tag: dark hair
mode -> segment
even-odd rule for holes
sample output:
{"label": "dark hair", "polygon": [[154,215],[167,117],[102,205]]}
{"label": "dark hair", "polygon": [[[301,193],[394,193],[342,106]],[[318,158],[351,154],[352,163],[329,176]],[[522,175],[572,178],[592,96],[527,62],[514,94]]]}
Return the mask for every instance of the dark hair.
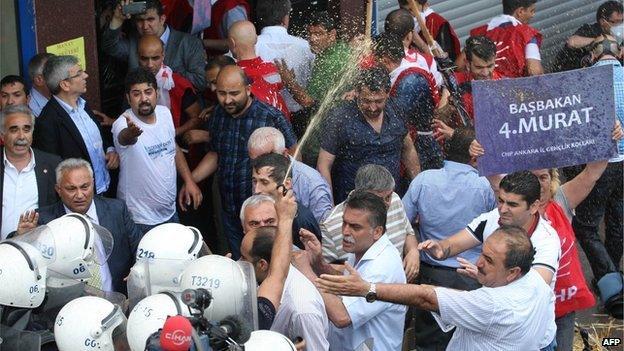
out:
{"label": "dark hair", "polygon": [[164,13],[164,8],[160,0],[145,0],[146,2],[146,11],[151,9],[155,9],[158,15],[158,16],[162,16]]}
{"label": "dark hair", "polygon": [[374,39],[373,51],[374,55],[378,58],[386,57],[390,58],[394,62],[401,62],[405,54],[402,41],[400,37],[393,33],[389,32],[385,32]]}
{"label": "dark hair", "polygon": [[503,234],[507,250],[505,255],[504,266],[507,270],[515,267],[519,267],[523,276],[525,274],[531,269],[535,251],[526,231],[522,227],[510,225],[503,225],[493,232]]}
{"label": "dark hair", "polygon": [[478,57],[483,60],[487,60],[491,59],[495,57],[497,52],[496,44],[490,39],[484,36],[471,36],[466,40],[465,45],[465,53],[467,61],[471,62],[473,58],[473,55]]}
{"label": "dark hair", "polygon": [[355,209],[368,211],[371,214],[367,217],[369,225],[373,228],[380,226],[383,228],[383,232],[386,232],[387,208],[382,198],[365,190],[354,190],[349,195],[344,204],[345,208]]}
{"label": "dark hair", "polygon": [[475,133],[474,129],[467,127],[459,127],[454,130],[453,135],[449,138],[445,144],[446,154],[446,160],[467,164],[471,161],[471,157],[469,153],[470,144],[475,138]]}
{"label": "dark hair", "polygon": [[310,16],[308,22],[308,26],[321,26],[328,32],[337,28],[335,20],[331,16],[328,11],[320,11],[318,12],[313,12]]}
{"label": "dark hair", "polygon": [[597,23],[601,18],[606,20],[614,13],[624,13],[624,6],[621,2],[617,1],[606,1],[598,7],[596,14],[596,19]]}
{"label": "dark hair", "polygon": [[261,29],[268,26],[273,26],[280,25],[283,18],[289,14],[291,10],[291,4],[290,0],[263,0],[257,2],[256,9],[255,9],[257,25]]}
{"label": "dark hair", "polygon": [[55,56],[54,54],[43,52],[45,53],[40,53],[32,57],[28,65],[28,69],[29,77],[34,81],[35,76],[39,74],[43,74],[43,67],[49,58]]}
{"label": "dark hair", "polygon": [[399,8],[390,12],[387,16],[384,23],[384,28],[385,32],[389,32],[393,33],[398,36],[402,39],[406,37],[408,34],[414,30],[414,23],[413,18],[410,12],[404,9]]}
{"label": "dark hair", "polygon": [[263,259],[270,263],[272,254],[272,250],[277,229],[276,227],[269,226],[267,227],[261,227],[256,229],[254,234],[255,234],[250,253],[255,263],[262,259]]}
{"label": "dark hair", "polygon": [[142,67],[138,67],[133,70],[126,75],[125,86],[125,93],[128,94],[133,86],[137,84],[147,83],[149,85],[153,88],[157,90],[158,88],[155,76],[152,72]]}
{"label": "dark hair", "polygon": [[[398,0],[399,5],[403,7],[404,6],[409,6],[409,4],[408,0]],[[417,0],[415,1],[421,5],[427,4],[428,0]]]}
{"label": "dark hair", "polygon": [[290,164],[290,160],[285,156],[280,154],[274,153],[269,153],[260,156],[253,160],[252,161],[252,168],[256,170],[256,171],[264,167],[271,167],[272,170],[269,176],[274,181],[279,184],[286,178],[286,173],[288,169]]}
{"label": "dark hair", "polygon": [[362,90],[362,88],[367,87],[370,91],[375,92],[383,91],[384,92],[388,92],[390,89],[390,80],[388,72],[383,68],[379,66],[374,66],[374,67],[366,69],[361,70],[358,78],[354,84],[356,89],[358,92]]}
{"label": "dark hair", "polygon": [[7,85],[12,85],[18,83],[22,84],[24,93],[28,96],[30,92],[27,88],[26,82],[25,81],[21,76],[15,75],[7,75],[0,80],[0,88],[1,88]]}
{"label": "dark hair", "polygon": [[519,8],[527,8],[537,3],[537,0],[502,0],[503,12],[504,14],[509,15],[513,15],[514,12]]}
{"label": "dark hair", "polygon": [[500,189],[506,192],[521,195],[529,207],[531,205],[536,201],[540,199],[541,187],[538,179],[534,174],[529,171],[519,171],[507,175],[500,181]]}
{"label": "dark hair", "polygon": [[228,65],[236,65],[236,63],[232,57],[224,55],[216,55],[218,56],[213,56],[209,58],[205,66],[205,71],[207,71],[214,68],[221,68]]}

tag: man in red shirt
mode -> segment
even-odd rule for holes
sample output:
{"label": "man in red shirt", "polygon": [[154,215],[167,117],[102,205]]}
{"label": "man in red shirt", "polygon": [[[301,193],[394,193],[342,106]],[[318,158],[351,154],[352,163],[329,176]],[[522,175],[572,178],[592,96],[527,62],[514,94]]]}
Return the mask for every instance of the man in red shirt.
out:
{"label": "man in red shirt", "polygon": [[257,40],[257,36],[253,23],[246,21],[240,21],[233,24],[228,33],[228,39],[230,50],[237,61],[237,65],[242,68],[251,81],[251,93],[259,100],[280,110],[289,121],[291,115],[281,94],[283,84],[279,73],[276,66],[270,62],[263,61],[262,58],[256,55],[255,46]]}
{"label": "man in red shirt", "polygon": [[455,72],[455,77],[457,81],[462,98],[463,105],[470,118],[474,121],[474,109],[471,85],[471,81],[476,80],[482,80],[501,79],[502,77],[496,70],[497,48],[495,43],[486,37],[482,36],[474,36],[467,39],[465,48],[466,62],[467,66],[465,72]]}
{"label": "man in red shirt", "polygon": [[542,36],[539,31],[528,25],[535,13],[536,4],[537,0],[502,0],[503,8],[503,14],[493,18],[489,23],[471,30],[469,35],[474,36],[483,35],[495,42],[497,47],[496,71],[506,77],[518,77],[540,75],[544,73],[539,48],[542,42]]}
{"label": "man in red shirt", "polygon": [[204,30],[204,37],[203,42],[208,55],[212,56],[228,52],[228,42],[227,40],[228,32],[233,24],[239,21],[248,20],[250,17],[250,6],[247,0],[219,0],[212,3],[211,12],[211,26]]}
{"label": "man in red shirt", "polygon": [[138,46],[139,66],[147,69],[155,75],[159,90],[159,95],[157,104],[165,106],[169,108],[173,117],[176,136],[181,135],[188,131],[198,127],[201,122],[199,116],[201,109],[198,98],[190,81],[177,73],[172,71],[168,66],[164,65],[164,46],[161,40],[155,35],[144,35],[139,41]]}

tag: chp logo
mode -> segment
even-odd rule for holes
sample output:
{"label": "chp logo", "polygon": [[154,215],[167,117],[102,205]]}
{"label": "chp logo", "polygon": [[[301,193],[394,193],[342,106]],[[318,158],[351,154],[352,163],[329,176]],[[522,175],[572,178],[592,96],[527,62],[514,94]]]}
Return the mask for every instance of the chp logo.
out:
{"label": "chp logo", "polygon": [[164,335],[165,340],[166,340],[177,346],[185,345],[186,344],[187,345],[191,343],[191,336],[186,334],[183,330],[179,329],[177,329],[171,332],[166,332]]}

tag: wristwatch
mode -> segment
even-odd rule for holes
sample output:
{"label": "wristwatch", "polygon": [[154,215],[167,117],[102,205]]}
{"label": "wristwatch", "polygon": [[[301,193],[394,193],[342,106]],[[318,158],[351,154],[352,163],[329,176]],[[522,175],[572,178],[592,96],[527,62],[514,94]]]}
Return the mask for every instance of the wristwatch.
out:
{"label": "wristwatch", "polygon": [[368,293],[365,296],[366,301],[370,303],[372,303],[376,301],[377,300],[376,287],[375,283],[372,283],[371,281]]}

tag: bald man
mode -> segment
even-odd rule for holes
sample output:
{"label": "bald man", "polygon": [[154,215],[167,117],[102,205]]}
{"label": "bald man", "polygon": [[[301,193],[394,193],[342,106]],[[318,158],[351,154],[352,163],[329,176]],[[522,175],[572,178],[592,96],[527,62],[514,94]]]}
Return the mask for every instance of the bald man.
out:
{"label": "bald man", "polygon": [[148,70],[155,75],[159,91],[157,104],[165,106],[170,109],[173,119],[176,136],[181,135],[187,131],[197,128],[201,122],[199,116],[201,109],[198,98],[191,82],[164,64],[165,54],[164,45],[160,38],[155,35],[144,35],[139,40],[137,48],[139,60],[139,66]]}
{"label": "bald man", "polygon": [[243,69],[245,73],[251,80],[251,93],[261,101],[266,103],[280,110],[289,121],[290,119],[290,113],[288,109],[281,93],[283,86],[282,81],[276,66],[271,62],[264,61],[256,54],[255,47],[257,40],[257,35],[253,23],[248,21],[240,21],[233,24],[230,28],[228,34],[228,43],[230,50],[237,61],[237,65]]}
{"label": "bald man", "polygon": [[[247,142],[253,131],[261,127],[274,127],[281,131],[285,138],[286,146],[292,150],[296,147],[296,138],[289,123],[281,112],[262,102],[252,95],[248,79],[243,70],[239,66],[230,65],[222,68],[217,77],[216,90],[218,102],[212,116],[206,124],[206,128],[210,135],[211,139],[208,145],[211,151],[194,170],[192,176],[196,182],[203,180],[216,170],[217,174],[222,203],[221,215],[225,233],[234,259],[238,259],[240,255],[240,248],[243,232],[238,216],[243,202],[252,195],[251,168],[250,161],[247,151]],[[218,167],[215,163],[215,152],[218,156]]]}

